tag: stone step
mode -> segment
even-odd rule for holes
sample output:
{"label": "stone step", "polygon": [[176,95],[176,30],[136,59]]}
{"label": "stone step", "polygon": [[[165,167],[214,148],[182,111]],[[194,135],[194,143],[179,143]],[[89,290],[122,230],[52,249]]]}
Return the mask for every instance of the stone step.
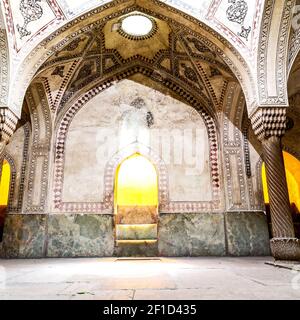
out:
{"label": "stone step", "polygon": [[158,219],[158,217],[157,206],[118,206],[117,209],[117,213],[115,217],[115,220],[116,224],[153,224],[157,223]]}
{"label": "stone step", "polygon": [[127,225],[122,225],[118,224],[120,225],[116,225],[116,239],[119,240],[153,240],[157,239],[157,224],[149,224]]}
{"label": "stone step", "polygon": [[158,245],[157,240],[116,240],[115,252],[113,253],[117,256],[122,257],[154,257],[158,255]]}

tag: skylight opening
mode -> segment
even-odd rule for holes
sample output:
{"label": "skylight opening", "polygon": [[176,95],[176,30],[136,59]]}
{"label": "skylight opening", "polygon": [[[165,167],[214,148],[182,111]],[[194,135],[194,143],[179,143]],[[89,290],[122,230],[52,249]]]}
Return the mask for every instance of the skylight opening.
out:
{"label": "skylight opening", "polygon": [[130,35],[135,36],[141,37],[150,34],[153,28],[153,24],[152,20],[147,17],[143,15],[138,14],[134,14],[126,17],[122,20],[121,28],[122,28],[124,32]]}

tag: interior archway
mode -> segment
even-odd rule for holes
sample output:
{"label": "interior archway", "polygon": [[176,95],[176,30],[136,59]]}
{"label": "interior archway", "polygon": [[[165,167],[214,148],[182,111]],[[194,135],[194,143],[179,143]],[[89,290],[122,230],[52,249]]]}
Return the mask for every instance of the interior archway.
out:
{"label": "interior archway", "polygon": [[[28,214],[52,215],[47,235],[46,252],[39,252],[40,256],[57,256],[114,255],[115,243],[124,244],[122,251],[118,246],[116,255],[130,256],[143,255],[191,255],[225,255],[228,251],[224,235],[229,230],[224,223],[224,213],[259,210],[264,202],[255,198],[257,194],[251,171],[251,161],[256,155],[256,144],[246,146],[247,138],[242,129],[245,122],[249,120],[246,110],[247,94],[251,96],[250,76],[245,63],[230,45],[206,26],[197,24],[176,12],[165,9],[161,12],[156,8],[125,6],[114,7],[109,14],[107,10],[81,17],[76,23],[68,25],[43,43],[43,52],[34,68],[29,68],[29,62],[23,73],[27,84],[33,78],[25,96],[22,120],[30,125],[28,156],[15,157],[18,166],[23,159],[25,176],[25,201],[21,204],[19,192],[13,192],[13,205],[19,201],[18,212]],[[132,156],[137,152],[149,159],[157,169],[155,191],[142,191],[138,182],[134,187],[123,184],[123,199],[115,199],[115,174],[120,174],[118,166],[125,158]],[[118,28],[124,18],[138,13],[147,16],[153,23],[153,32],[142,36],[125,34]],[[72,215],[72,237],[60,244],[56,225]],[[243,254],[253,254],[261,251],[252,245],[253,235],[244,241],[251,243]],[[145,245],[154,248],[129,253],[128,241],[138,249]],[[36,59],[38,52],[33,50],[30,63]],[[134,201],[130,201],[131,189],[135,189]],[[12,175],[12,181],[20,181],[17,168],[16,179]],[[268,253],[268,241],[262,251]],[[215,228],[219,229],[218,238],[215,237]],[[238,223],[240,217],[232,216]],[[234,248],[230,254],[237,253]]]}
{"label": "interior archway", "polygon": [[151,162],[139,153],[135,153],[123,161],[118,167],[116,175],[115,192],[115,203],[119,206],[158,206],[158,182],[156,170]]}
{"label": "interior archway", "polygon": [[116,170],[115,183],[115,234],[117,255],[123,255],[124,252],[133,251],[138,255],[143,251],[143,246],[147,246],[147,252],[151,255],[156,255],[157,232],[158,196],[158,177],[156,169],[150,161],[139,153],[136,153],[123,160]]}

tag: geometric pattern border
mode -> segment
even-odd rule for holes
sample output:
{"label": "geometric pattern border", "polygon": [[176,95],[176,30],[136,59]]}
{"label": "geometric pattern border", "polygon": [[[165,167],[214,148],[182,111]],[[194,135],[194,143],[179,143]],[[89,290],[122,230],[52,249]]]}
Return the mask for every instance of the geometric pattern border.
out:
{"label": "geometric pattern border", "polygon": [[[55,150],[54,175],[53,195],[54,199],[54,208],[62,212],[98,213],[105,214],[109,214],[113,213],[113,198],[114,170],[119,162],[114,162],[113,165],[108,166],[105,176],[105,193],[103,202],[62,202],[62,193],[64,176],[64,157],[65,143],[69,126],[72,120],[79,110],[92,98],[115,83],[132,75],[138,73],[143,74],[157,81],[156,77],[153,77],[153,71],[148,69],[143,66],[135,66],[104,81],[81,96],[66,112],[59,125],[56,139]],[[191,94],[182,89],[180,86],[174,83],[169,78],[159,82],[180,95],[183,98],[200,113],[205,123],[207,130],[210,150],[209,157],[211,172],[212,194],[212,201],[198,202],[168,202],[168,185],[166,179],[167,175],[159,159],[155,159],[152,153],[151,158],[157,166],[158,173],[161,173],[160,187],[162,187],[160,194],[160,202],[161,200],[160,210],[164,212],[198,212],[210,210],[217,210],[220,206],[220,177],[219,172],[217,134],[214,120]]]}

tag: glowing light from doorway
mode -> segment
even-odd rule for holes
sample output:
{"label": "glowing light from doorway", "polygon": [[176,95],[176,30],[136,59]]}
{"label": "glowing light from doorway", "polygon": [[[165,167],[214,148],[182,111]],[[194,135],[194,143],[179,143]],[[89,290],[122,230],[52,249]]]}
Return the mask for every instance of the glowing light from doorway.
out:
{"label": "glowing light from doorway", "polygon": [[136,153],[123,161],[117,170],[115,186],[116,188],[116,202],[118,206],[134,206],[138,205],[145,206],[154,206],[158,204],[158,186],[156,169],[151,162],[140,154]]}
{"label": "glowing light from doorway", "polygon": [[8,204],[9,191],[10,183],[10,166],[9,164],[5,159],[2,168],[2,173],[0,183],[0,206],[7,206]]}

